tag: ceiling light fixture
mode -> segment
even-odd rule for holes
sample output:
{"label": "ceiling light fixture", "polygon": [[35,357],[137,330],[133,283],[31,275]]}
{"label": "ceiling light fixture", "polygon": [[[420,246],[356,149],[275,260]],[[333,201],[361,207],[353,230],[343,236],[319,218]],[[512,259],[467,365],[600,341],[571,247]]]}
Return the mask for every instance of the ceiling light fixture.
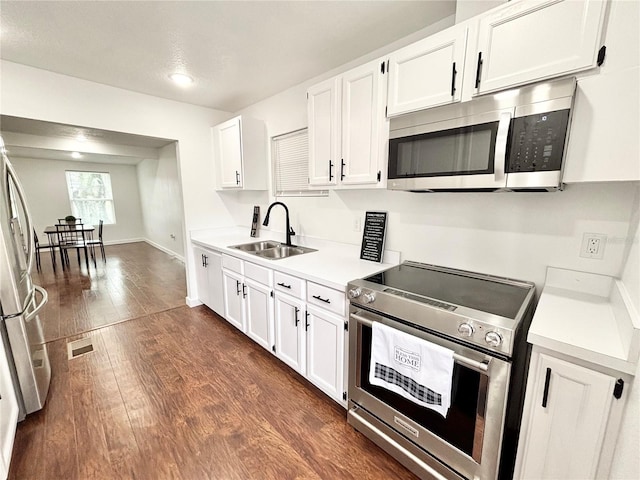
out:
{"label": "ceiling light fixture", "polygon": [[194,80],[193,79],[193,78],[185,74],[179,73],[174,73],[169,75],[169,78],[175,83],[181,86],[188,86],[192,84]]}
{"label": "ceiling light fixture", "polygon": [[81,153],[77,152],[72,152],[71,155],[72,158],[77,159],[82,158],[82,157]]}
{"label": "ceiling light fixture", "polygon": [[76,136],[76,140],[83,143],[87,141],[87,137],[84,134],[80,133]]}

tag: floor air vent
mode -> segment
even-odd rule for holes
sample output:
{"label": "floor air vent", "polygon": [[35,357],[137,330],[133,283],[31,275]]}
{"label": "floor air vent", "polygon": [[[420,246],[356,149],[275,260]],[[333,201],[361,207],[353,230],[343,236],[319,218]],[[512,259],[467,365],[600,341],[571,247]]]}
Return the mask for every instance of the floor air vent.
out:
{"label": "floor air vent", "polygon": [[87,337],[78,340],[67,343],[68,353],[68,358],[69,360],[91,352],[93,351],[92,337]]}

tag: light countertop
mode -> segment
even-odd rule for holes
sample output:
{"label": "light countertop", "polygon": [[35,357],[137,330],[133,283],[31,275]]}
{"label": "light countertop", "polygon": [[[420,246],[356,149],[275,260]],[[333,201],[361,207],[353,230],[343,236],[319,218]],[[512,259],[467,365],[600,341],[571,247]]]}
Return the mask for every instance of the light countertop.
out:
{"label": "light countertop", "polygon": [[196,230],[191,232],[191,240],[194,244],[242,259],[265,267],[325,285],[329,287],[344,291],[349,281],[365,277],[389,268],[399,263],[400,254],[396,252],[385,250],[382,264],[360,259],[360,246],[345,244],[307,237],[296,236],[291,240],[294,244],[318,249],[317,251],[282,259],[270,260],[237,249],[229,248],[230,246],[264,240],[272,240],[284,243],[284,233],[278,232],[263,232],[259,238],[250,237],[249,228],[236,227],[223,229]]}
{"label": "light countertop", "polygon": [[527,338],[529,343],[591,363],[629,374],[635,374],[640,348],[640,323],[622,282],[611,277],[583,272],[579,272],[549,267],[545,284]]}

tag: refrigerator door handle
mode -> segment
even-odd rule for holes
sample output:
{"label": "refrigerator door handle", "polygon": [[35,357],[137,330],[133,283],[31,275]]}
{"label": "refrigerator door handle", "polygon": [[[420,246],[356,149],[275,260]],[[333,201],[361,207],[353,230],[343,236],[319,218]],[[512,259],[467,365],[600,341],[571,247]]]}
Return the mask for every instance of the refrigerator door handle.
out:
{"label": "refrigerator door handle", "polygon": [[24,192],[11,163],[5,155],[4,159],[9,177],[13,182],[16,192],[18,196],[25,215],[26,224],[27,254],[27,272],[31,274],[34,256],[34,249],[33,226],[29,209],[26,201],[26,197]]}
{"label": "refrigerator door handle", "polygon": [[39,292],[42,297],[40,303],[36,306],[34,310],[29,313],[25,315],[25,321],[30,321],[44,306],[48,301],[48,295],[46,290],[40,286],[34,285],[33,288],[34,288],[33,292],[32,297],[35,298],[35,292]]}

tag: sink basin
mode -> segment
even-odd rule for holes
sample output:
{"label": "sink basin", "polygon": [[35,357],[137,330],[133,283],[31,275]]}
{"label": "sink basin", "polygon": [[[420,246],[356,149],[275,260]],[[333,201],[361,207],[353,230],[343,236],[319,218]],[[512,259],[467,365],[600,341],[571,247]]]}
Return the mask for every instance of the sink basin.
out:
{"label": "sink basin", "polygon": [[233,248],[268,259],[273,260],[285,258],[298,255],[316,251],[316,249],[298,246],[288,246],[275,241],[267,240],[231,246],[228,248]]}
{"label": "sink basin", "polygon": [[306,247],[294,246],[279,245],[279,246],[262,250],[255,252],[256,255],[267,259],[280,259],[307,253],[317,251],[317,250]]}
{"label": "sink basin", "polygon": [[252,253],[259,251],[276,247],[280,246],[280,243],[275,241],[271,241],[265,240],[267,241],[261,241],[250,243],[238,245],[231,246],[228,248],[233,248]]}

